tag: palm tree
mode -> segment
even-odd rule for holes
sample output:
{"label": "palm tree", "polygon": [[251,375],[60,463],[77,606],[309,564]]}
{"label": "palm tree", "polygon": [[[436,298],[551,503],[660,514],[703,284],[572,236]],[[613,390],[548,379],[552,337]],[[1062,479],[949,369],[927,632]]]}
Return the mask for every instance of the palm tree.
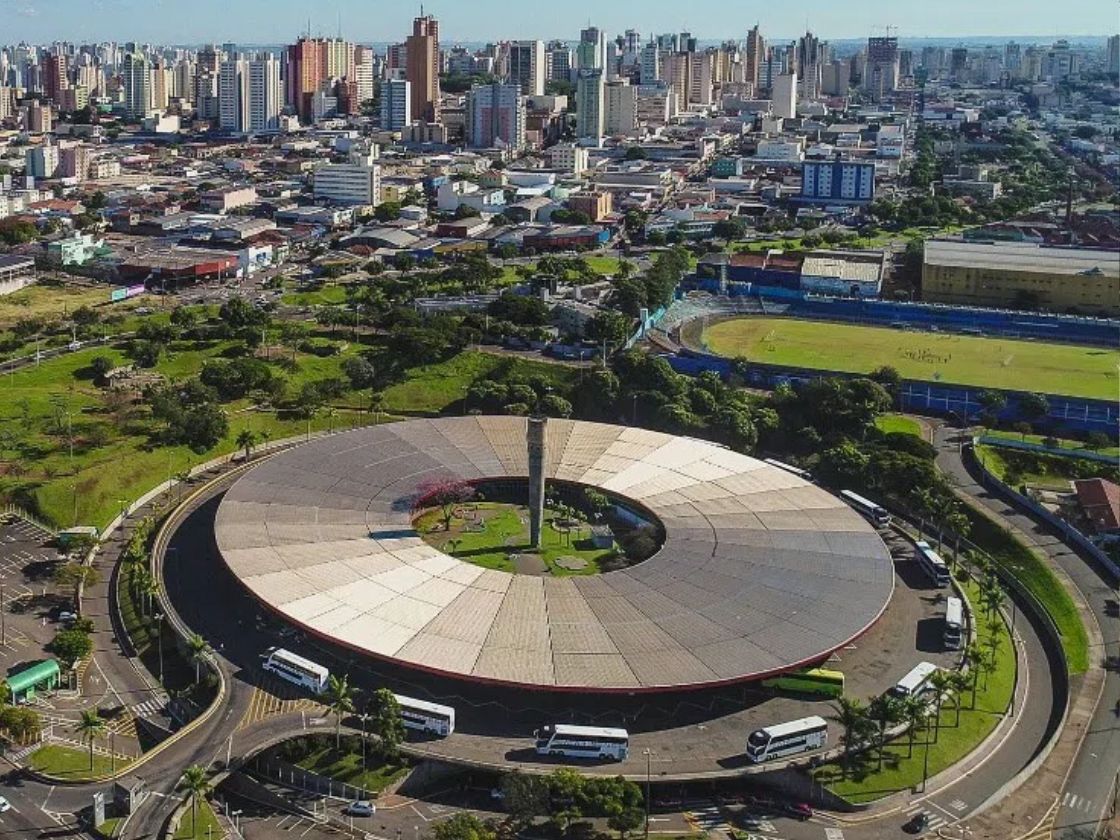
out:
{"label": "palm tree", "polygon": [[842,761],[842,775],[846,778],[849,768],[852,749],[862,740],[864,731],[868,722],[867,709],[859,699],[840,696],[833,707],[835,714],[833,718],[843,729],[842,741],[844,749]]}
{"label": "palm tree", "polygon": [[371,413],[374,413],[375,420],[374,421],[375,425],[379,424],[380,413],[383,411],[385,399],[383,393],[379,391],[372,391],[369,404]]}
{"label": "palm tree", "polygon": [[187,650],[189,660],[195,665],[195,684],[198,685],[200,678],[200,665],[205,659],[207,654],[211,649],[209,644],[200,634],[192,634],[186,641]]}
{"label": "palm tree", "polygon": [[961,702],[964,692],[969,689],[970,679],[968,675],[959,671],[951,673],[950,689],[952,696],[955,713],[955,726],[959,726],[961,707]]}
{"label": "palm tree", "polygon": [[186,792],[190,798],[192,811],[191,835],[196,836],[196,828],[198,801],[208,793],[210,788],[205,769],[198,765],[192,765],[183,772],[179,782],[178,788]]}
{"label": "palm tree", "polygon": [[342,717],[346,714],[353,712],[355,707],[355,690],[349,683],[348,675],[344,675],[340,678],[331,674],[325,692],[327,703],[328,712],[336,715],[336,752],[340,746],[340,730]]}
{"label": "palm tree", "polygon": [[869,705],[868,710],[869,716],[878,726],[878,772],[882,771],[885,753],[886,733],[890,726],[901,722],[901,705],[897,698],[888,694],[884,694],[873,699]]}
{"label": "palm tree", "polygon": [[925,702],[915,696],[908,696],[901,703],[900,709],[902,718],[908,726],[908,758],[913,757],[914,740],[918,730],[926,719],[929,709]]}
{"label": "palm tree", "polygon": [[938,669],[930,676],[929,683],[935,694],[935,724],[934,743],[938,742],[940,725],[940,715],[945,694],[951,687],[952,678],[951,673],[941,669]]}
{"label": "palm tree", "polygon": [[81,741],[87,741],[89,746],[90,769],[92,772],[94,764],[94,743],[96,739],[104,737],[107,731],[107,726],[105,721],[95,709],[82,710],[80,719],[76,725],[76,729]]}
{"label": "palm tree", "polygon": [[998,655],[1001,644],[1001,636],[1003,625],[1000,618],[992,616],[987,625],[987,635],[982,644],[987,651],[985,674],[985,690],[988,685],[988,676],[996,670]]}
{"label": "palm tree", "polygon": [[245,428],[238,435],[236,439],[236,445],[240,448],[244,450],[246,460],[250,458],[251,451],[257,440],[257,436],[251,429]]}
{"label": "palm tree", "polygon": [[970,708],[975,709],[978,683],[981,671],[985,666],[986,660],[979,648],[975,643],[970,643],[967,647],[964,654],[964,659],[968,666],[971,685],[971,703]]}

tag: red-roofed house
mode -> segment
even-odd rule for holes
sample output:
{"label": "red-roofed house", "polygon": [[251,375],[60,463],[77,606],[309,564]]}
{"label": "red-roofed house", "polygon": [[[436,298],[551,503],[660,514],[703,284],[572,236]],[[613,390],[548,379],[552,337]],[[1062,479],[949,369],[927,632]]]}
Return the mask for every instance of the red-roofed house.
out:
{"label": "red-roofed house", "polygon": [[1084,480],[1076,480],[1074,484],[1079,504],[1087,518],[1092,522],[1097,533],[1104,533],[1120,530],[1120,485],[1100,478],[1093,478]]}

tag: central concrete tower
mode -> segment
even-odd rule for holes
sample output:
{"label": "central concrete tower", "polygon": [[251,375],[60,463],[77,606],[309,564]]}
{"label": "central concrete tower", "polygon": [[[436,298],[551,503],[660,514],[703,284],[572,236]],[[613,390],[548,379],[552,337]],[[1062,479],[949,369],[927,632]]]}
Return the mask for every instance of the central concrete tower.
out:
{"label": "central concrete tower", "polygon": [[544,516],[545,483],[546,439],[547,418],[543,416],[533,416],[528,419],[527,436],[530,527],[530,541],[533,547],[537,548],[541,547],[541,532]]}

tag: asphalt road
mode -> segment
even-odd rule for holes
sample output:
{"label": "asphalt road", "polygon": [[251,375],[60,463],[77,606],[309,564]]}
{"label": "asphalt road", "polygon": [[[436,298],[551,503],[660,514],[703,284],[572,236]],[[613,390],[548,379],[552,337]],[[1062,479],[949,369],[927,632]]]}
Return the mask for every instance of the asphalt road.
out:
{"label": "asphalt road", "polygon": [[1068,777],[1054,823],[1054,837],[1058,840],[1084,840],[1106,818],[1113,806],[1117,773],[1120,769],[1120,662],[1120,609],[1117,603],[1117,594],[1108,572],[1080,556],[1043,527],[976,483],[961,460],[955,438],[960,431],[941,426],[937,431],[938,466],[953,478],[958,487],[1032,537],[1037,547],[1067,574],[1083,595],[1101,629],[1104,640],[1104,649],[1090,652],[1100,661],[1111,661],[1112,665],[1107,671],[1103,694],[1081,749]]}

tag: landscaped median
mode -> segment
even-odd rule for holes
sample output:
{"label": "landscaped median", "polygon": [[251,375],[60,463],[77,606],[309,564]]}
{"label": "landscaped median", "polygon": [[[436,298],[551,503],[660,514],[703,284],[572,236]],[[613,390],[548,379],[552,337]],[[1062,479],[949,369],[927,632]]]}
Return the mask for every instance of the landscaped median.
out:
{"label": "landscaped median", "polygon": [[115,761],[108,755],[95,751],[91,760],[89,750],[60,744],[48,743],[29,755],[26,764],[33,771],[49,778],[69,782],[80,782],[104,779],[115,771],[122,772],[128,766],[129,760],[119,756]]}
{"label": "landscaped median", "polygon": [[852,757],[848,770],[838,761],[824,765],[812,772],[814,780],[828,787],[830,791],[855,804],[867,803],[899,791],[919,787],[927,774],[929,778],[961,761],[993,732],[1010,705],[1016,682],[1017,663],[1008,628],[1002,617],[990,623],[979,607],[982,602],[980,586],[973,579],[960,580],[960,586],[975,609],[974,620],[976,632],[975,649],[988,659],[978,676],[974,701],[969,688],[943,701],[935,722],[932,714],[926,727],[917,733],[912,743],[908,733],[889,742],[883,751],[881,770],[878,750],[873,747]]}

